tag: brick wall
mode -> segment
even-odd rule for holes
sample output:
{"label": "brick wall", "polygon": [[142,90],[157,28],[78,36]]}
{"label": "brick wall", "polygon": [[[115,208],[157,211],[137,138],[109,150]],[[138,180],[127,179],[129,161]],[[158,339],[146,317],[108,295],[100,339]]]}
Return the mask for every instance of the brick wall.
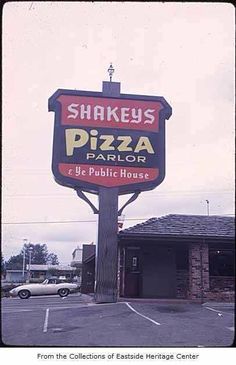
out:
{"label": "brick wall", "polygon": [[234,277],[218,277],[220,276],[210,277],[209,274],[209,260],[208,245],[204,243],[195,243],[190,246],[189,251],[189,288],[187,296],[190,299],[200,300],[207,301],[205,300],[226,301],[234,301],[235,292],[234,281]]}
{"label": "brick wall", "polygon": [[230,290],[234,291],[235,289],[235,278],[231,276],[210,276],[210,289],[213,290],[225,290],[230,291]]}
{"label": "brick wall", "polygon": [[218,301],[216,300],[228,302],[234,301],[235,295],[235,279],[234,277],[220,276],[210,276],[210,289],[207,295],[208,300],[213,300]]}
{"label": "brick wall", "polygon": [[186,299],[188,296],[189,276],[189,274],[187,270],[177,270],[176,275],[176,297],[180,299]]}
{"label": "brick wall", "polygon": [[191,299],[196,299],[201,300],[207,297],[207,294],[209,290],[209,264],[208,245],[204,243],[193,243],[189,248],[189,288],[188,297]]}

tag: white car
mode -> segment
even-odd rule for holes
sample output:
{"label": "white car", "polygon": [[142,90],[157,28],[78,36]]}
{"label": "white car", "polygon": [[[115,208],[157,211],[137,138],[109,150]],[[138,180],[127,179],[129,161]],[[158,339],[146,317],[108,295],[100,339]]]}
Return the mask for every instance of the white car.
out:
{"label": "white car", "polygon": [[79,289],[78,285],[75,283],[68,283],[64,281],[57,278],[51,278],[45,280],[41,283],[37,284],[27,284],[19,286],[11,290],[10,293],[11,296],[18,296],[22,299],[27,299],[31,296],[42,295],[50,295],[57,294],[62,297],[66,297],[69,293],[73,292]]}

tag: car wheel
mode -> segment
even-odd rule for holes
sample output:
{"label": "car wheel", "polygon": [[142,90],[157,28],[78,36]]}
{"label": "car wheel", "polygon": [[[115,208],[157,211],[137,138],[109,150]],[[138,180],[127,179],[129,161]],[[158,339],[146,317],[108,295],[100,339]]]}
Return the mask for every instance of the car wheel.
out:
{"label": "car wheel", "polygon": [[69,292],[69,289],[65,288],[63,288],[59,290],[58,293],[61,297],[65,297],[68,296]]}
{"label": "car wheel", "polygon": [[29,290],[21,290],[18,294],[18,296],[22,299],[28,299],[29,298],[31,294]]}

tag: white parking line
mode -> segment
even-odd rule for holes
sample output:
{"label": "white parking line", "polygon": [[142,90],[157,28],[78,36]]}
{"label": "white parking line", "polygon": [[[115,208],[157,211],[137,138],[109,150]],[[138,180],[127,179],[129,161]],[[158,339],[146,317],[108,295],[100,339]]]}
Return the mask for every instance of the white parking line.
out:
{"label": "white parking line", "polygon": [[146,316],[140,313],[133,308],[129,303],[125,302],[124,302],[130,309],[138,315],[148,320],[156,325],[161,325],[161,324]]}
{"label": "white parking line", "polygon": [[203,307],[207,309],[215,312],[219,315],[221,315],[221,313],[232,315],[234,316],[234,314],[232,313],[226,312],[219,310],[214,309],[206,306]]}
{"label": "white parking line", "polygon": [[48,325],[49,312],[49,308],[47,308],[46,311],[45,319],[43,329],[44,334],[46,331],[47,333]]}
{"label": "white parking line", "polygon": [[18,309],[20,310],[14,309],[5,309],[1,311],[3,312],[1,313],[12,313],[27,312],[31,312],[34,310],[30,309]]}

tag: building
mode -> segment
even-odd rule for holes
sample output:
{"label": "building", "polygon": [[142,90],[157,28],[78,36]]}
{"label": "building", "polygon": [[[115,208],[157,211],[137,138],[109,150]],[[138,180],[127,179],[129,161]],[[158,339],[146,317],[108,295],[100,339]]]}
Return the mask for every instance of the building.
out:
{"label": "building", "polygon": [[[72,267],[68,265],[53,265],[41,264],[43,265],[37,264],[31,264],[30,267],[30,279],[32,280],[36,279],[38,281],[42,281],[46,278],[53,276],[64,277],[62,278],[68,279],[72,279],[74,275],[75,268]],[[26,271],[29,272],[29,265],[27,265],[27,267]]]}
{"label": "building", "polygon": [[4,281],[7,282],[13,282],[18,283],[25,282],[25,281],[27,278],[27,272],[26,270],[23,274],[23,270],[17,270],[11,269],[13,270],[6,270],[6,276]]}
{"label": "building", "polygon": [[81,289],[81,293],[87,294],[89,293],[93,293],[94,291],[95,277],[95,256],[96,246],[92,244],[85,244],[83,245],[82,266],[82,274]]}
{"label": "building", "polygon": [[76,268],[77,276],[79,273],[79,281],[81,284],[81,293],[93,293],[94,291],[95,267],[95,250],[96,246],[92,243],[90,244],[83,244],[81,249],[79,246],[73,251],[72,256],[71,266],[75,267]]}
{"label": "building", "polygon": [[78,246],[77,247],[74,251],[73,250],[72,257],[71,266],[75,267],[80,269],[82,266],[82,255],[83,249]]}
{"label": "building", "polygon": [[119,290],[120,296],[142,298],[179,298],[199,301],[212,300],[218,300],[233,301],[235,288],[234,255],[235,251],[234,240],[234,217],[187,215],[173,215],[156,218],[152,218],[147,221],[119,232],[119,251],[120,255],[119,266]]}
{"label": "building", "polygon": [[[119,260],[118,275],[118,291],[120,297],[133,298],[169,298],[186,299],[203,302],[209,300],[234,301],[235,289],[235,247],[234,243],[235,231],[234,227],[235,221],[234,217],[171,214],[160,218],[151,218],[145,222],[123,230],[118,233]],[[82,277],[81,292],[88,293],[94,292],[95,263],[95,245],[83,245],[82,268]]]}

